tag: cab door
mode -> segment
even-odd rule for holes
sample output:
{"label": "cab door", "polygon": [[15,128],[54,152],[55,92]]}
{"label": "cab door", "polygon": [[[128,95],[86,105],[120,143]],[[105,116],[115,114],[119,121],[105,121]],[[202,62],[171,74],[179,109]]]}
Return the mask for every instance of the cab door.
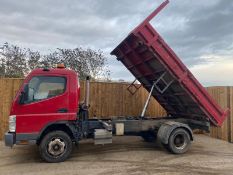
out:
{"label": "cab door", "polygon": [[16,133],[25,133],[38,134],[42,129],[44,127],[50,123],[53,123],[61,121],[65,121],[69,120],[69,76],[50,76],[42,75],[40,76],[32,76],[29,80],[24,86],[23,95],[23,102],[17,103],[17,107],[13,107],[16,109],[14,112],[17,116],[16,123]]}

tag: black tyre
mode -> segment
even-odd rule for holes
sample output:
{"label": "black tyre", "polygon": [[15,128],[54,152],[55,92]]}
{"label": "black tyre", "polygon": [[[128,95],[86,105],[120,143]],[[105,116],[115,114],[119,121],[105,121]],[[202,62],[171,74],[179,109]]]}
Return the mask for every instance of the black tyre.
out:
{"label": "black tyre", "polygon": [[184,129],[180,128],[176,129],[175,129],[171,134],[169,138],[168,145],[165,146],[169,151],[175,154],[182,154],[186,152],[187,152],[191,145],[191,141],[189,133]]}
{"label": "black tyre", "polygon": [[70,139],[69,135],[62,131],[54,131],[45,135],[41,142],[39,146],[39,150],[41,158],[46,161],[52,163],[62,162],[66,160],[70,155],[72,151],[73,145],[71,138]]}
{"label": "black tyre", "polygon": [[142,133],[141,134],[142,139],[143,138],[145,142],[155,142],[156,141],[156,137],[155,134],[154,134],[150,132],[144,132]]}

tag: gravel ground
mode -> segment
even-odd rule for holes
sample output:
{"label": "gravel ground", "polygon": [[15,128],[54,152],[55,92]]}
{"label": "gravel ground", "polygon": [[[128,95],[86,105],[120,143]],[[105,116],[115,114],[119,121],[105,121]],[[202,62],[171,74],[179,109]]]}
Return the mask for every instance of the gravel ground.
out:
{"label": "gravel ground", "polygon": [[102,146],[100,145],[94,147],[92,140],[80,143],[79,147],[75,148],[71,158],[65,162],[61,163],[53,164],[46,163],[41,160],[36,146],[17,146],[12,149],[6,148],[2,142],[0,142],[0,175],[18,175],[22,174],[29,175],[69,175],[73,174],[82,175],[82,174],[89,175],[93,174],[110,175],[135,174],[137,175],[152,174],[203,174],[207,175],[218,174],[233,174],[233,144],[228,143],[220,140],[210,138],[203,135],[196,135],[190,151],[183,155],[174,155],[169,153],[156,143],[146,143],[139,137],[115,137],[113,141],[114,144]]}

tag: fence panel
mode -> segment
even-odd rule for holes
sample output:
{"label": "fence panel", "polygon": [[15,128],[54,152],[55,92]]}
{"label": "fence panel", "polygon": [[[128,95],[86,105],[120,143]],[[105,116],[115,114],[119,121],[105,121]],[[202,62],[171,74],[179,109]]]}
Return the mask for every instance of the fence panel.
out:
{"label": "fence panel", "polygon": [[[142,88],[133,96],[126,90],[128,85],[129,84],[123,83],[109,83],[95,82],[91,82],[90,87],[90,117],[109,118],[109,116],[124,116],[122,115],[131,116],[135,116],[140,115],[148,93]],[[2,78],[4,79],[0,79],[0,139],[2,139],[4,134],[8,128],[8,120],[9,112],[12,101],[24,79],[6,79]],[[162,116],[166,115],[166,113],[157,102],[153,99],[151,99],[151,102],[148,107],[147,116]],[[85,91],[86,87],[85,86],[85,82],[80,82],[81,88],[81,92],[80,101],[84,101]]]}
{"label": "fence panel", "polygon": [[[207,89],[210,94],[223,109],[225,109],[229,108],[229,87],[208,87]],[[229,128],[228,123],[229,125],[230,115],[225,121],[222,126],[223,127],[211,127],[210,136],[216,138],[228,141],[229,139]]]}
{"label": "fence panel", "polygon": [[228,88],[231,90],[229,90],[230,92],[229,96],[230,110],[229,125],[229,140],[232,144],[233,142],[233,87]]}
{"label": "fence panel", "polygon": [[[127,83],[113,83],[91,82],[90,87],[90,116],[93,117],[105,118],[109,118],[109,116],[135,116],[140,115],[145,102],[148,95],[148,93],[144,88],[140,88],[138,92],[133,96],[126,90],[128,85]],[[210,136],[220,139],[227,140],[233,143],[233,87],[210,87],[206,89],[211,95],[223,108],[230,108],[231,110],[230,115],[221,128],[211,127]],[[2,139],[4,134],[8,128],[8,119],[11,103],[15,95],[23,81],[23,79],[0,79],[0,139]],[[152,117],[161,117],[166,115],[166,113],[162,107],[152,98],[149,105],[147,110],[146,115]],[[84,101],[85,88],[85,82],[80,82],[81,86],[81,94],[80,101]]]}

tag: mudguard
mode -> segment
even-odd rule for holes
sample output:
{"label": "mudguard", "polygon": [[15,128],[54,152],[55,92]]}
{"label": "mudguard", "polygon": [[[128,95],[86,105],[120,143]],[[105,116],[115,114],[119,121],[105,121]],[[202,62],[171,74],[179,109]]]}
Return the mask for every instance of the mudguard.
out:
{"label": "mudguard", "polygon": [[168,144],[169,138],[171,134],[175,129],[179,128],[183,128],[188,131],[188,132],[190,136],[190,138],[193,142],[193,133],[191,129],[191,128],[186,124],[172,121],[168,121],[164,123],[163,123],[159,129],[157,135],[158,140],[162,143],[164,144]]}

